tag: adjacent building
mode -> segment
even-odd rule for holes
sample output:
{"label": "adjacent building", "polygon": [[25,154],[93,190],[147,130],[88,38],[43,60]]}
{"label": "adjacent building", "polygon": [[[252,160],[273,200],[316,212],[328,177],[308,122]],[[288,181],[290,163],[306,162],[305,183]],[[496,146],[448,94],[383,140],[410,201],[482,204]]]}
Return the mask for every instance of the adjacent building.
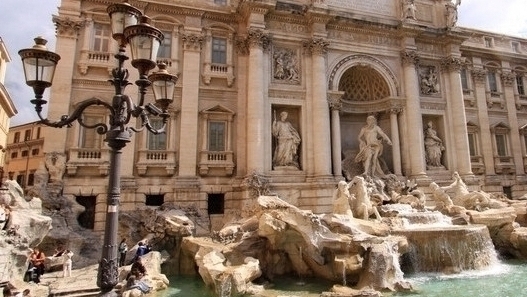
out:
{"label": "adjacent building", "polygon": [[35,174],[40,166],[44,166],[44,154],[43,150],[44,140],[42,132],[44,128],[37,122],[32,122],[26,124],[10,127],[7,141],[6,158],[6,162],[4,170],[7,175],[6,177],[12,180],[16,180],[19,185],[23,188],[32,187],[35,183]]}
{"label": "adjacent building", "polygon": [[0,183],[2,182],[4,177],[6,177],[5,172],[6,152],[8,133],[9,132],[10,120],[13,116],[17,114],[17,111],[9,94],[4,84],[7,67],[7,63],[11,62],[11,58],[7,49],[8,48],[0,36]]}
{"label": "adjacent building", "polygon": [[[152,19],[152,24],[163,32],[165,38],[158,53],[158,62],[164,62],[179,78],[166,134],[137,133],[123,151],[121,209],[132,210],[138,205],[159,205],[165,203],[195,207],[209,214],[213,227],[226,215],[235,215],[246,210],[252,199],[250,177],[300,208],[319,213],[331,211],[333,194],[337,181],[361,173],[356,161],[361,146],[359,134],[368,116],[373,115],[379,127],[391,141],[382,144],[380,169],[406,179],[413,179],[425,189],[431,180],[447,183],[455,170],[469,183],[490,192],[503,192],[515,199],[527,191],[527,95],[525,90],[527,67],[527,40],[456,26],[458,4],[448,0],[377,0],[256,0],[146,1],[129,1]],[[56,120],[72,111],[81,101],[94,98],[110,102],[114,89],[108,82],[119,45],[112,38],[106,6],[117,1],[81,0],[63,0],[54,19],[57,29],[56,51],[62,58],[58,65],[49,103],[49,119]],[[63,195],[94,207],[94,230],[101,231],[104,226],[109,159],[104,137],[76,123],[69,129],[48,129],[45,133],[44,154],[64,155]],[[89,125],[108,121],[108,112],[102,107],[85,110],[83,121]],[[136,71],[130,66],[131,81],[137,79]],[[136,98],[135,88],[128,87],[129,96]],[[432,134],[439,145],[432,151]],[[154,126],[161,119],[151,118]]]}

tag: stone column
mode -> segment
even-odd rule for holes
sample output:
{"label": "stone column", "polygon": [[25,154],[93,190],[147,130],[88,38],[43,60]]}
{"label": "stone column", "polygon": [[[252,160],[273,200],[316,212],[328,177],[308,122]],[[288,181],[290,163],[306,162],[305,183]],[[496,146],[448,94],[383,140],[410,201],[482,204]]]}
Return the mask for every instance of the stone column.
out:
{"label": "stone column", "polygon": [[264,133],[270,133],[270,127],[265,126],[264,111],[266,107],[264,95],[264,50],[268,48],[270,41],[268,34],[261,30],[257,29],[250,29],[246,41],[248,43],[249,51],[247,79],[248,88],[247,89],[247,115],[246,119],[247,133],[247,173],[250,174],[253,172],[262,172],[265,166],[264,149],[266,145]]}
{"label": "stone column", "polygon": [[502,85],[506,102],[507,113],[509,119],[508,123],[510,127],[510,134],[511,154],[512,154],[515,166],[515,170],[517,175],[524,175],[523,160],[521,146],[518,120],[514,92],[514,86],[516,75],[509,70],[505,70],[501,75]]}
{"label": "stone column", "polygon": [[307,46],[312,55],[312,109],[313,131],[312,138],[316,143],[316,148],[313,152],[314,160],[314,175],[321,177],[331,175],[331,157],[330,116],[327,98],[326,69],[325,57],[329,43],[323,38],[311,39]]}
{"label": "stone column", "polygon": [[411,50],[402,52],[402,58],[404,78],[404,83],[406,95],[406,109],[408,112],[406,113],[408,137],[408,147],[411,153],[409,154],[410,172],[406,174],[411,177],[425,177],[425,158],[423,132],[419,94],[419,82],[416,67],[419,61],[417,53]]}
{"label": "stone column", "polygon": [[390,122],[391,134],[393,162],[393,166],[394,174],[398,176],[402,176],[401,163],[400,140],[399,135],[398,119],[398,114],[402,110],[399,108],[392,108],[390,111]]}
{"label": "stone column", "polygon": [[337,177],[342,177],[342,153],[341,140],[340,119],[340,115],[339,113],[342,107],[341,97],[344,95],[344,92],[328,92],[328,101],[331,112],[331,139],[332,153],[333,175]]}
{"label": "stone column", "polygon": [[485,175],[495,175],[492,140],[492,136],[489,129],[486,127],[490,127],[486,97],[486,71],[481,68],[475,68],[470,72],[473,79],[475,94],[477,105],[478,120],[480,141],[479,150],[483,158],[483,162],[485,167]]}
{"label": "stone column", "polygon": [[442,68],[448,72],[449,85],[450,87],[447,96],[447,100],[450,104],[450,109],[452,121],[454,137],[453,136],[456,155],[457,170],[461,176],[472,175],[471,166],[471,161],[467,133],[468,135],[463,95],[460,74],[461,66],[462,64],[460,58],[451,56],[443,60],[441,64]]}
{"label": "stone column", "polygon": [[203,37],[198,33],[190,33],[182,36],[183,46],[183,68],[182,83],[181,118],[180,135],[186,135],[179,144],[179,177],[191,177],[196,176],[197,161],[198,125],[199,81],[200,83],[200,55],[201,45],[203,41]]}

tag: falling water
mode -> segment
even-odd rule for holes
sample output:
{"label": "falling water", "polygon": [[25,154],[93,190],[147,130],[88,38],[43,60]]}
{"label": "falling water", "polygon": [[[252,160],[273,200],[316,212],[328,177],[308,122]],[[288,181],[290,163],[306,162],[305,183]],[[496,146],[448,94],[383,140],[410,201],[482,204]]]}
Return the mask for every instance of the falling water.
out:
{"label": "falling water", "polygon": [[395,233],[406,236],[410,245],[410,253],[404,255],[406,270],[410,272],[442,272],[455,273],[466,270],[476,270],[485,268],[498,262],[497,255],[491,240],[487,227],[483,225],[453,226],[434,227],[424,228],[424,227],[399,230]]}
{"label": "falling water", "polygon": [[342,269],[343,287],[344,286],[348,285],[347,284],[346,275],[346,267],[345,262],[343,262]]}

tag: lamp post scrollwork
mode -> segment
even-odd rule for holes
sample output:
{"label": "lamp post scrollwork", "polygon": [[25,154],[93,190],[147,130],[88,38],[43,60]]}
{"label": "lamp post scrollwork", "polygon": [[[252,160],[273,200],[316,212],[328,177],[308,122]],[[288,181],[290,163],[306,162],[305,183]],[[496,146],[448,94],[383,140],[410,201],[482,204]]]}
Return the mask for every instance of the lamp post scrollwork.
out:
{"label": "lamp post scrollwork", "polygon": [[[111,103],[98,99],[89,99],[82,102],[68,115],[64,115],[57,121],[50,121],[42,115],[42,106],[48,102],[42,97],[45,89],[51,87],[55,69],[60,58],[59,54],[46,50],[46,40],[40,37],[35,38],[35,45],[31,48],[19,50],[22,61],[27,85],[33,88],[35,96],[31,101],[42,124],[58,128],[71,126],[75,120],[83,127],[95,129],[97,133],[104,135],[110,149],[110,165],[107,195],[107,204],[103,248],[98,270],[97,285],[101,290],[100,296],[115,296],[114,287],[118,283],[117,238],[120,195],[120,174],[122,150],[131,139],[132,134],[146,129],[155,134],[164,133],[167,121],[169,117],[168,108],[172,102],[177,76],[169,74],[164,64],[158,64],[159,70],[149,75],[149,71],[155,68],[157,52],[163,39],[162,32],[149,24],[149,19],[136,8],[125,2],[110,5],[107,9],[112,24],[112,37],[119,43],[119,49],[115,56],[119,64],[112,72],[112,79],[109,80],[115,90]],[[124,92],[125,88],[131,84],[128,80],[129,72],[124,66],[125,61],[129,59],[125,52],[129,44],[132,59],[130,64],[139,71],[139,78],[135,83],[139,88],[137,104]],[[81,117],[87,108],[94,105],[103,106],[109,113],[109,123],[86,124]],[[161,117],[163,124],[161,128],[156,129],[150,124],[149,116]],[[156,103],[145,104],[145,94],[151,85]],[[140,128],[127,126],[132,118],[140,118]]]}

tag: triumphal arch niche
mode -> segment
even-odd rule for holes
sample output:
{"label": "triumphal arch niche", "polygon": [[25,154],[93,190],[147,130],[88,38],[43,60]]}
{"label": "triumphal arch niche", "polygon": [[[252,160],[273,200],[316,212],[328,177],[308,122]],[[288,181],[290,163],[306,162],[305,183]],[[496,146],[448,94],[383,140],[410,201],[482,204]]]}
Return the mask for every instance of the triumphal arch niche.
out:
{"label": "triumphal arch niche", "polygon": [[[404,105],[404,100],[400,98],[394,73],[381,61],[373,57],[365,55],[351,55],[339,61],[330,75],[329,87],[337,96],[330,100],[337,100],[339,112],[332,112],[332,117],[338,117],[338,122],[340,126],[340,144],[343,174],[348,179],[365,172],[364,156],[361,148],[365,145],[363,133],[367,125],[377,125],[376,132],[379,139],[377,161],[379,169],[370,168],[372,174],[390,173],[401,174],[401,160],[399,148],[399,131],[397,118]],[[369,122],[374,118],[374,123]]]}

